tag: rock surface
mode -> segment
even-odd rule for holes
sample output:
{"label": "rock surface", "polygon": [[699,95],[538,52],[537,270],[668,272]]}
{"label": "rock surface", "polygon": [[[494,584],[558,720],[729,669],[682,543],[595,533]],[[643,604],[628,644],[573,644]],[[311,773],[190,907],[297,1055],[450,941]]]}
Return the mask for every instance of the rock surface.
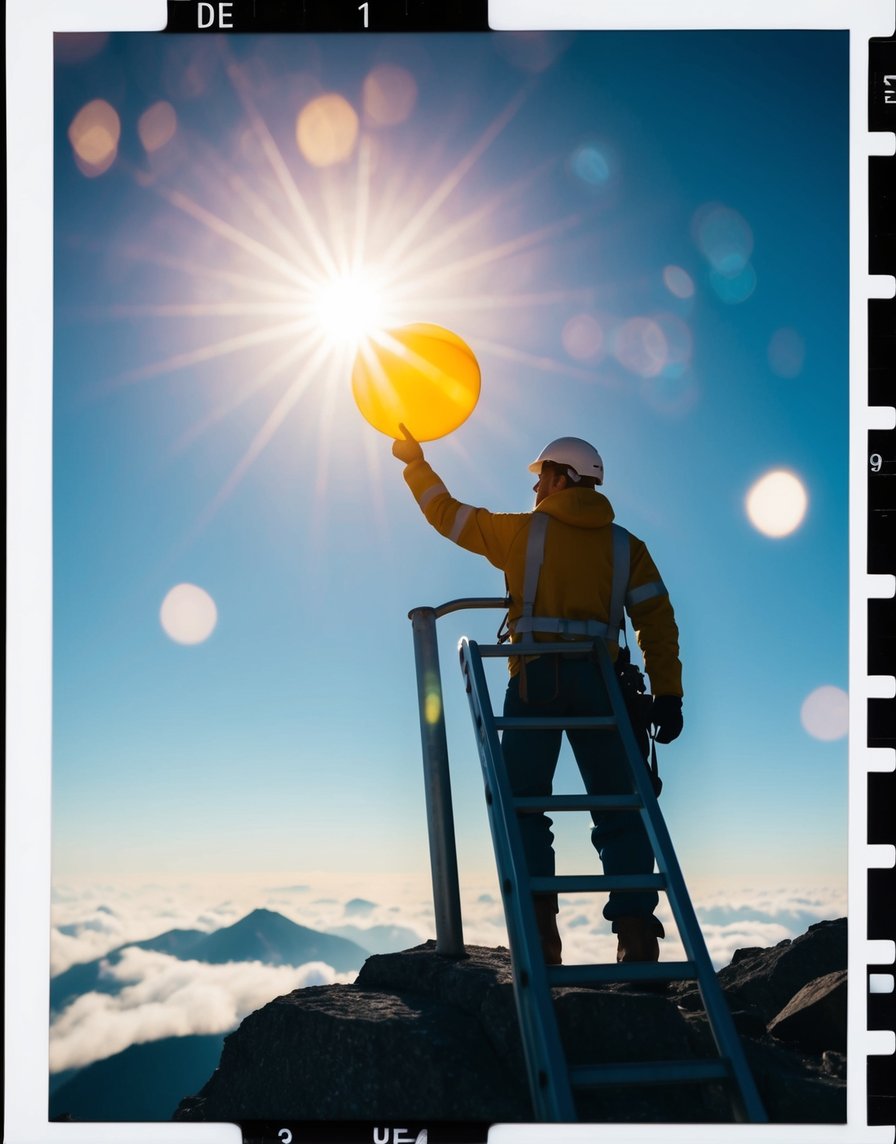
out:
{"label": "rock surface", "polygon": [[785,1006],[803,986],[820,977],[847,968],[847,929],[845,919],[817,923],[796,939],[787,939],[768,949],[741,951],[742,956],[735,955],[730,965],[719,971],[719,979],[732,1007],[752,1010],[762,1014],[769,1020]]}
{"label": "rock surface", "polygon": [[781,1040],[793,1043],[807,1052],[824,1052],[829,1049],[845,1053],[847,1040],[846,999],[846,971],[840,970],[816,979],[803,987],[768,1025],[768,1031]]}
{"label": "rock surface", "polygon": [[[306,988],[278,998],[248,1017],[225,1041],[219,1067],[198,1094],[181,1102],[174,1119],[187,1121],[416,1119],[434,1121],[525,1121],[533,1119],[514,1004],[509,952],[468,946],[469,957],[457,962],[439,956],[430,941],[409,951],[369,957],[354,984]],[[846,921],[813,925],[806,934],[768,949],[740,950],[719,975],[771,1122],[843,1122],[846,1113],[845,1030]],[[716,1056],[713,1040],[696,986],[685,982],[660,995],[624,985],[554,991],[561,1034],[571,1064],[689,1059]],[[610,1087],[581,1095],[578,1108],[582,1120],[614,1122],[707,1122],[731,1120],[730,1104],[721,1085]]]}

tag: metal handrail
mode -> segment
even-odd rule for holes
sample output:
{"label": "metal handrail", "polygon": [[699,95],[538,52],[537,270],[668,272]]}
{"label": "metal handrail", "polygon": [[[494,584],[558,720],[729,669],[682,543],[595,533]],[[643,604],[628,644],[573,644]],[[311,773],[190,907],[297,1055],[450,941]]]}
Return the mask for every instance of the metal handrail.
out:
{"label": "metal handrail", "polygon": [[455,611],[492,608],[508,608],[507,598],[475,597],[452,600],[436,607],[417,607],[409,612],[413,632],[429,843],[436,931],[436,952],[448,957],[460,958],[465,956],[463,937],[455,834],[436,627],[436,619]]}

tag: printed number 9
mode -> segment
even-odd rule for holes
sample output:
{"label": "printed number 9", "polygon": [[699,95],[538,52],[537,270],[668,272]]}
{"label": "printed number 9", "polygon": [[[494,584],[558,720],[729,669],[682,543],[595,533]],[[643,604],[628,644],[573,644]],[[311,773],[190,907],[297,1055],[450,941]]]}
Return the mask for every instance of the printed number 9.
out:
{"label": "printed number 9", "polygon": [[880,454],[875,453],[870,456],[870,464],[872,469],[875,473],[880,472],[882,465],[882,458]]}
{"label": "printed number 9", "polygon": [[285,1128],[279,1131],[278,1135],[284,1144],[292,1144],[293,1137],[291,1131]]}

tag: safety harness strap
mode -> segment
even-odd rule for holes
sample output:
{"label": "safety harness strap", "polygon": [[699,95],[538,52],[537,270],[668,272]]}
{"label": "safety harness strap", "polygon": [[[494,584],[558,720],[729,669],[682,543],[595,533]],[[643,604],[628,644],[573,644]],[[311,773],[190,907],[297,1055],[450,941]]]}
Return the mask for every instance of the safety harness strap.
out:
{"label": "safety harness strap", "polygon": [[546,617],[533,617],[524,622],[524,626],[521,630],[519,619],[515,625],[515,631],[536,632],[557,634],[562,638],[593,638],[598,637],[609,638],[611,628],[606,624],[599,621]]}
{"label": "safety harness strap", "polygon": [[614,522],[611,526],[612,532],[612,549],[613,557],[612,588],[608,622],[609,629],[613,634],[613,638],[617,640],[624,621],[624,604],[630,573],[630,553],[629,532]]}
{"label": "safety harness strap", "polygon": [[624,608],[630,570],[629,532],[617,524],[612,524],[613,576],[610,611],[607,624],[596,620],[576,620],[559,617],[537,617],[533,615],[537,586],[544,555],[545,539],[549,517],[544,512],[534,512],[530,522],[525,561],[522,610],[519,618],[512,624],[516,635],[527,635],[538,632],[557,635],[562,639],[587,639],[602,638],[618,642],[624,618]]}
{"label": "safety harness strap", "polygon": [[543,561],[545,537],[548,521],[547,513],[534,512],[531,518],[528,535],[525,562],[523,590],[523,603],[521,615],[513,625],[516,632],[523,634],[536,630],[532,625],[534,603],[540,571]]}

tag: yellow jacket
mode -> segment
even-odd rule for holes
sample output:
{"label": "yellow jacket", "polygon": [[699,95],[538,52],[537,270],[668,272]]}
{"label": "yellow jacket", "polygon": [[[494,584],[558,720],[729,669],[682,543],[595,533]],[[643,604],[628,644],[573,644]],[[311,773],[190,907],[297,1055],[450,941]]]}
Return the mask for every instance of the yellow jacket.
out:
{"label": "yellow jacket", "polygon": [[[568,488],[546,497],[534,511],[551,516],[534,605],[535,615],[607,622],[609,614],[613,564],[611,530],[614,512],[606,496],[590,488]],[[496,513],[464,504],[453,498],[425,459],[407,464],[403,475],[430,525],[462,547],[484,556],[505,574],[510,597],[508,621],[511,629],[521,613],[528,530],[533,513]],[[630,572],[626,602],[654,695],[682,695],[678,634],[673,609],[658,572],[643,541],[630,534]],[[557,637],[535,632],[535,640],[549,641]],[[618,649],[611,640],[609,647],[614,659]],[[519,669],[514,660],[510,670]]]}

